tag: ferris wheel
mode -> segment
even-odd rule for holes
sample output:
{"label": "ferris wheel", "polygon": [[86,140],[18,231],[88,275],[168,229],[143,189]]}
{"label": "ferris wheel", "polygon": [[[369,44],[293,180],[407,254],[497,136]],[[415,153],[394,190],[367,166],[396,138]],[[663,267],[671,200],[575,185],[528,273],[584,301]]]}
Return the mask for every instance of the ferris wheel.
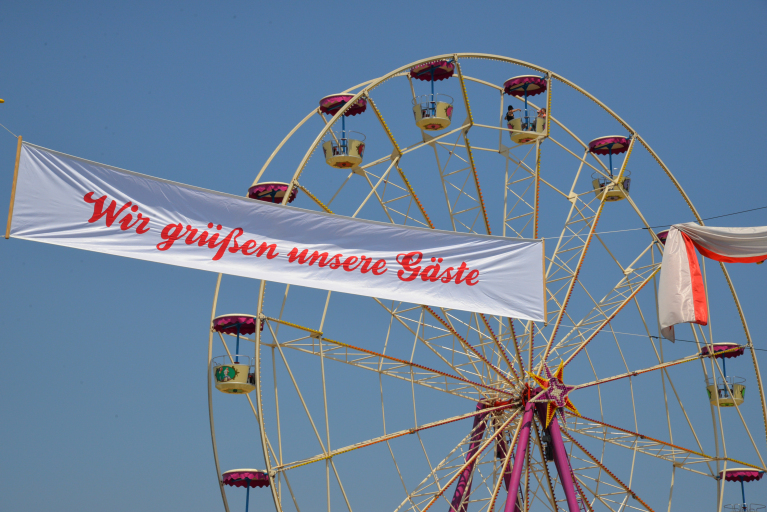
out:
{"label": "ferris wheel", "polygon": [[[258,284],[219,276],[214,295],[208,354],[209,411],[215,464],[225,509],[234,510],[233,500],[269,500],[276,511],[339,510],[446,511],[465,512],[673,510],[688,496],[708,492],[719,511],[733,498],[726,481],[756,482],[766,468],[761,452],[766,446],[765,399],[753,341],[727,269],[702,266],[705,280],[723,279],[732,296],[711,298],[710,326],[694,326],[674,344],[660,338],[655,295],[666,234],[650,222],[684,212],[702,221],[680,184],[643,138],[602,102],[557,73],[516,59],[484,54],[450,54],[419,60],[336,94],[316,94],[319,102],[274,150],[247,192],[254,199],[329,213],[410,226],[521,238],[545,238],[546,322],[537,322],[354,296],[263,281]],[[743,330],[719,332],[711,325],[734,317]],[[226,486],[246,487],[246,493],[227,492]],[[758,509],[745,500],[735,510]]]}

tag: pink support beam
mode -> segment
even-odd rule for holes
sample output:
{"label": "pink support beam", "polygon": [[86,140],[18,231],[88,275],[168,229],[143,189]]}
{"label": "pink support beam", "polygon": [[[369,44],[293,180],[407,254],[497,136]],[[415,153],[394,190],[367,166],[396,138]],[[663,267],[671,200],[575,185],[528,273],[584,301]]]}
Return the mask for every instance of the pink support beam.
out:
{"label": "pink support beam", "polygon": [[[504,473],[503,477],[508,494],[503,512],[521,512],[520,503],[521,498],[520,487],[522,475],[525,465],[534,413],[536,409],[541,422],[545,425],[546,404],[529,402],[525,405],[525,409],[515,451],[513,466]],[[554,454],[554,460],[567,501],[569,512],[581,512],[574,484],[574,478],[558,422],[558,418],[554,416],[548,429]],[[471,480],[475,462],[466,467],[459,477],[451,504],[450,512],[467,512],[469,496],[471,492]],[[487,413],[475,415],[469,449],[466,455],[466,462],[475,456],[485,432]],[[504,458],[509,448],[501,438],[498,448],[498,456]],[[477,403],[477,411],[484,409],[486,404]]]}
{"label": "pink support beam", "polygon": [[[555,414],[548,428],[554,453],[554,460],[566,498],[568,504],[569,512],[580,512],[580,507],[578,502],[573,480],[573,476],[566,449],[563,442],[557,416]],[[538,417],[545,426],[546,412],[546,404],[539,404],[537,408]]]}
{"label": "pink support beam", "polygon": [[[460,476],[457,483],[453,498],[451,502],[450,512],[467,512],[468,502],[468,498],[471,492],[471,479],[475,463],[466,467]],[[488,413],[478,414],[474,417],[470,446],[465,460],[468,461],[476,454],[485,431],[486,425],[485,419]],[[485,404],[481,402],[477,404],[477,411],[481,410],[485,408]]]}
{"label": "pink support beam", "polygon": [[519,512],[519,507],[517,504],[518,491],[525,462],[533,418],[534,407],[535,403],[529,402],[526,404],[521,429],[518,438],[510,482],[508,488],[508,493],[505,505],[504,512]]}

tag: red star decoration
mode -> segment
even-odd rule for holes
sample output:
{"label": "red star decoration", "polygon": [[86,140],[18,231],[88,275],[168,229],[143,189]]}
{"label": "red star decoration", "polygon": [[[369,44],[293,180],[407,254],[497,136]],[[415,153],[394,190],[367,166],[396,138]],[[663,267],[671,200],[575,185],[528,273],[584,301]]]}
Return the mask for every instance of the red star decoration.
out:
{"label": "red star decoration", "polygon": [[548,366],[544,364],[545,378],[541,375],[528,373],[543,390],[529,401],[540,403],[547,403],[546,422],[545,427],[548,427],[556,413],[557,409],[565,408],[569,409],[578,416],[580,414],[570,400],[568,394],[577,386],[569,386],[564,384],[563,379],[564,364],[560,363],[559,367],[553,375]]}

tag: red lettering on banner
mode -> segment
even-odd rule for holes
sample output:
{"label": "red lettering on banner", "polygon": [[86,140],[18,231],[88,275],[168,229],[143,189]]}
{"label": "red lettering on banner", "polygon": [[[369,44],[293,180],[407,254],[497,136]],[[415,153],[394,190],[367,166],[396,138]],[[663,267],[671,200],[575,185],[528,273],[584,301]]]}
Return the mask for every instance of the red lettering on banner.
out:
{"label": "red lettering on banner", "polygon": [[[130,229],[137,225],[136,230],[137,234],[142,234],[147,232],[151,229],[147,226],[151,218],[143,216],[141,213],[138,213],[135,221],[131,224],[126,227],[125,225],[121,225],[121,229],[125,230]],[[130,216],[129,214],[126,218]]]}
{"label": "red lettering on banner", "polygon": [[257,242],[254,240],[248,240],[241,246],[242,253],[247,256],[255,254],[260,257],[267,253],[266,256],[269,260],[273,259],[280,254],[276,252],[276,244],[266,244],[266,242],[262,242],[261,246],[257,249]]}
{"label": "red lettering on banner", "polygon": [[[188,236],[186,237],[185,244],[190,245],[197,243],[199,247],[202,247],[208,243],[208,237],[209,233],[207,231],[203,231],[199,237],[195,238],[199,230],[195,228],[193,229],[189,224],[187,227]],[[208,227],[212,229],[213,224],[209,222]]]}
{"label": "red lettering on banner", "polygon": [[439,280],[440,263],[443,261],[443,258],[431,258],[431,260],[434,264],[427,266],[420,274],[422,281],[428,281],[435,282]]}
{"label": "red lettering on banner", "polygon": [[[133,217],[131,213],[127,213],[124,217],[118,221],[120,225],[121,230],[126,231],[132,228],[137,224],[142,221],[142,214],[138,213],[136,221],[131,224]],[[134,204],[130,210],[134,213],[138,212],[139,207]],[[149,230],[147,229],[141,232],[142,226],[140,226],[135,230],[140,234]],[[143,226],[148,225],[148,219],[144,219]]]}
{"label": "red lettering on banner", "polygon": [[360,258],[362,265],[360,272],[364,274],[369,272],[371,268],[369,268],[373,261],[372,258],[362,255]]}
{"label": "red lettering on banner", "polygon": [[319,253],[318,251],[314,251],[311,256],[308,256],[308,249],[305,249],[299,253],[297,248],[293,248],[288,254],[288,261],[293,264],[296,260],[300,264],[306,264],[307,262],[310,266],[319,261],[318,266],[322,268],[327,266],[333,270],[340,268],[342,264],[341,259],[344,255],[338,254],[330,257],[328,252]]}
{"label": "red lettering on banner", "polygon": [[476,285],[478,282],[479,270],[475,269],[475,270],[470,271],[465,281],[467,285],[472,286]]}
{"label": "red lettering on banner", "polygon": [[358,257],[354,256],[349,256],[343,263],[343,268],[347,273],[357,269],[361,263]]}
{"label": "red lettering on banner", "polygon": [[[241,236],[244,232],[241,228],[238,227],[233,230],[223,239],[217,245],[213,245],[213,241],[209,242],[209,247],[212,248],[219,247],[219,248],[215,255],[211,258],[215,261],[221,259],[230,244],[236,236]],[[236,243],[235,241],[235,247],[230,248],[230,250],[234,248],[236,253]]]}
{"label": "red lettering on banner", "polygon": [[456,284],[460,284],[468,278],[468,274],[467,277],[462,279],[463,272],[469,269],[465,262],[462,262],[460,266],[458,267],[457,272],[455,276],[455,280]]}
{"label": "red lettering on banner", "polygon": [[[421,266],[416,266],[421,260],[423,256],[421,252],[412,252],[408,253],[398,254],[396,258],[397,262],[402,266],[404,270],[400,270],[396,273],[399,279],[406,282],[413,281],[419,274],[421,270]],[[410,276],[405,276],[405,272],[411,272]]]}
{"label": "red lettering on banner", "polygon": [[315,250],[312,256],[308,256],[308,249],[304,249],[299,255],[298,249],[294,247],[288,254],[288,259],[289,263],[293,263],[297,260],[299,264],[304,264],[308,263],[311,266],[319,260],[318,266],[321,267],[327,266],[328,262],[327,263],[328,254],[327,252],[321,253]]}
{"label": "red lettering on banner", "polygon": [[[215,225],[211,222],[206,225],[211,232],[204,230],[200,232],[197,228],[179,223],[172,223],[165,226],[160,233],[161,242],[156,244],[158,251],[166,251],[172,248],[176,241],[183,240],[186,245],[196,245],[216,251],[210,259],[220,261],[227,252],[234,254],[240,252],[245,256],[265,257],[270,260],[279,256],[276,243],[268,244],[264,241],[260,245],[253,239],[240,243],[237,238],[245,234],[244,230],[239,227],[233,228],[222,238],[223,233],[215,232],[224,229],[221,224]],[[398,254],[395,259],[403,269],[397,271],[397,276],[401,281],[410,282],[420,277],[423,282],[464,284],[475,287],[479,282],[480,270],[471,268],[463,261],[458,268],[449,266],[444,268],[440,265],[444,260],[438,257],[430,257],[432,263],[422,268],[423,253],[418,251]],[[388,271],[386,258],[376,260],[365,255],[344,257],[341,253],[331,255],[327,252],[314,251],[310,254],[308,249],[300,250],[296,246],[287,254],[289,263],[312,266],[316,263],[319,268],[342,269],[346,272],[358,271],[363,274],[383,275]],[[83,198],[86,203],[93,204],[93,212],[87,223],[94,223],[103,218],[106,226],[111,227],[116,221],[121,231],[133,229],[139,234],[148,233],[150,218],[138,212],[139,206],[129,201],[119,208],[114,200],[107,204],[108,198],[107,194],[95,199],[95,192],[89,192]]]}
{"label": "red lettering on banner", "polygon": [[[242,245],[241,249],[242,253],[247,256],[254,254],[256,252],[257,242],[254,240],[248,240]],[[250,250],[253,249],[252,251]]]}
{"label": "red lettering on banner", "polygon": [[[198,246],[217,250],[211,259],[218,262],[227,252],[234,254],[241,251],[247,257],[255,254],[258,258],[265,255],[268,260],[275,259],[278,255],[276,243],[268,244],[264,242],[259,246],[255,240],[248,240],[240,245],[237,238],[244,234],[244,230],[238,227],[233,229],[223,238],[219,240],[219,233],[210,234],[208,231],[204,231],[197,236],[198,230],[188,225],[178,223],[165,226],[161,233],[161,237],[164,241],[157,244],[158,250],[165,251],[171,248],[176,241],[183,239],[188,246],[197,243]],[[218,230],[222,229],[221,224],[214,227]],[[213,224],[209,222],[208,227],[213,229]]]}
{"label": "red lettering on banner", "polygon": [[316,263],[319,268],[327,267],[333,270],[341,268],[347,272],[351,272],[358,269],[362,273],[366,273],[371,272],[375,275],[382,275],[387,271],[385,259],[380,259],[374,262],[372,258],[363,255],[359,257],[351,256],[344,259],[343,254],[336,254],[331,256],[326,252],[315,251],[309,256],[309,249],[305,249],[300,252],[298,248],[294,247],[288,254],[288,263],[308,264],[310,267]]}
{"label": "red lettering on banner", "polygon": [[257,252],[257,257],[261,257],[268,250],[266,256],[269,260],[273,259],[279,255],[279,253],[275,252],[277,247],[275,243],[273,243],[268,245],[263,241]]}
{"label": "red lettering on banner", "polygon": [[244,231],[240,228],[234,228],[236,229],[231,232],[233,233],[237,232],[233,236],[231,240],[233,244],[233,246],[229,248],[229,252],[233,254],[237,253],[241,248],[241,247],[238,242],[237,239],[240,235],[244,234]]}
{"label": "red lettering on banner", "polygon": [[387,269],[386,268],[386,260],[384,259],[379,259],[373,266],[371,270],[374,275],[381,275],[385,273]]}
{"label": "red lettering on banner", "polygon": [[[106,216],[105,225],[110,228],[116,220],[124,232],[136,226],[136,233],[141,234],[146,233],[150,229],[148,226],[150,219],[138,213],[135,221],[132,224],[133,217],[130,212],[136,213],[140,207],[129,201],[116,211],[116,201],[113,199],[105,209],[105,204],[108,198],[106,194],[97,199],[94,199],[95,192],[91,191],[84,196],[83,198],[86,203],[93,204],[93,215],[88,219],[88,223],[93,223]],[[122,219],[116,219],[128,208],[130,209]]]}
{"label": "red lettering on banner", "polygon": [[[208,244],[207,244],[209,248],[213,249],[217,247],[222,243],[220,242],[217,244],[215,243],[219,236],[219,234],[218,233],[214,233],[212,237],[209,239]],[[223,226],[221,225],[217,225],[216,228],[217,230],[221,230]],[[213,223],[209,223],[207,227],[212,228],[213,227]]]}
{"label": "red lettering on banner", "polygon": [[[454,282],[457,284],[465,283],[470,286],[477,285],[480,272],[478,269],[470,270],[466,263],[462,262],[460,266],[456,269],[453,267],[447,267],[442,270],[440,265],[443,261],[443,258],[431,258],[432,264],[422,268],[419,264],[424,256],[421,252],[414,251],[409,253],[402,253],[397,255],[396,260],[403,268],[396,273],[399,279],[406,282],[412,281],[420,276],[422,281],[447,283]],[[465,271],[469,271],[467,275],[463,277]]]}
{"label": "red lettering on banner", "polygon": [[334,269],[334,270],[340,268],[342,264],[341,260],[339,259],[343,257],[343,255],[341,254],[336,254],[330,259],[329,268]]}
{"label": "red lettering on banner", "polygon": [[452,267],[447,267],[440,275],[440,281],[443,283],[447,283],[451,281],[452,279],[452,275],[450,272],[455,269]]}
{"label": "red lettering on banner", "polygon": [[[161,251],[165,251],[171,248],[176,241],[182,238],[187,232],[181,233],[184,227],[181,223],[176,224],[169,224],[165,226],[161,232],[161,238],[166,241],[156,244],[157,249]],[[188,230],[190,226],[186,226]]]}

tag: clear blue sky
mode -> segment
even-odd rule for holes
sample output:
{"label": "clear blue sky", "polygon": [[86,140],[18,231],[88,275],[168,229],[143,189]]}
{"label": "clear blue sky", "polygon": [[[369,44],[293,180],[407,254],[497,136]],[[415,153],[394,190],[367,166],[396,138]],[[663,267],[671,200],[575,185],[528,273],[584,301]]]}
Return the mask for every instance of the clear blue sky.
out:
{"label": "clear blue sky", "polygon": [[[396,2],[8,2],[0,12],[0,123],[35,144],[135,171],[229,193],[242,194],[281,137],[325,95],[375,77],[414,60],[436,54],[472,51],[510,56],[547,67],[585,88],[627,120],[669,165],[704,217],[767,205],[765,193],[766,39],[767,5],[764,1],[722,2]],[[5,329],[0,346],[0,502],[4,510],[221,510],[209,435],[205,373],[208,321],[216,275],[16,240],[0,242],[0,320]],[[747,265],[731,269],[756,345],[767,350],[764,291],[767,286],[767,266]],[[0,133],[0,192],[9,198],[16,141],[4,129]],[[254,423],[243,416],[242,425],[226,431],[250,453],[261,455]],[[675,509],[713,509],[709,481],[704,494],[675,502]],[[715,225],[766,225],[767,210],[729,218]],[[752,429],[765,451],[762,419],[756,401],[747,402]],[[753,501],[767,501],[763,483],[748,488]],[[699,374],[692,381],[706,408]],[[240,494],[236,490],[232,510],[241,510]],[[600,128],[585,126],[583,132],[601,136]],[[634,186],[652,187],[636,175]],[[727,502],[738,499],[734,489],[729,489]],[[663,223],[691,220],[670,218]]]}

